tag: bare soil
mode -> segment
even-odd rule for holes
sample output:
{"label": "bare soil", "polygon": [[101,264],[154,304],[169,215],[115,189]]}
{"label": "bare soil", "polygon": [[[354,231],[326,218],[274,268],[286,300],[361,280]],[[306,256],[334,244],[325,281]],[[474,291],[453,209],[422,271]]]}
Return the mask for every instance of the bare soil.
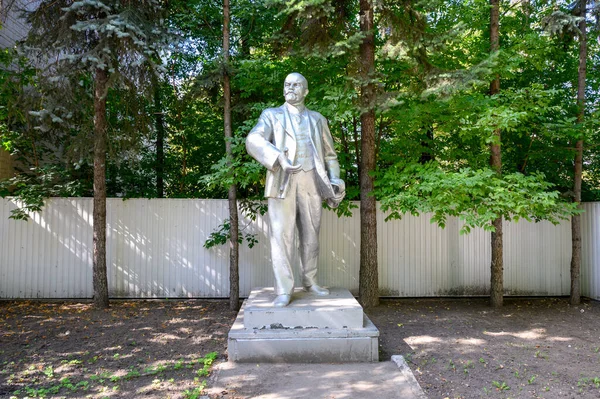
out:
{"label": "bare soil", "polygon": [[[228,309],[228,301],[211,300],[113,301],[110,310],[96,310],[87,302],[60,302],[0,301],[0,398],[48,397],[53,398],[197,398],[201,396],[211,353],[216,352],[215,361],[226,361],[226,336],[236,314]],[[600,398],[600,303],[587,301],[578,307],[569,306],[565,298],[541,299],[506,299],[503,309],[490,309],[487,299],[419,299],[383,300],[381,306],[366,312],[380,330],[380,360],[386,360],[396,354],[404,355],[425,392],[431,398]],[[219,397],[231,397],[225,391]]]}
{"label": "bare soil", "polygon": [[46,397],[51,398],[198,398],[202,390],[202,384],[207,378],[204,372],[204,359],[209,353],[217,352],[217,360],[226,360],[226,336],[236,314],[229,310],[227,301],[208,301],[204,300],[170,301],[111,301],[111,308],[107,310],[95,310],[90,303],[0,302],[0,398]]}
{"label": "bare soil", "polygon": [[578,307],[570,306],[565,298],[546,298],[542,299],[505,299],[505,305],[500,309],[489,308],[488,299],[428,299],[383,301],[381,306],[367,313],[380,330],[380,358],[386,359],[395,354],[403,354],[414,374],[429,398],[600,398],[600,303],[587,301]]}

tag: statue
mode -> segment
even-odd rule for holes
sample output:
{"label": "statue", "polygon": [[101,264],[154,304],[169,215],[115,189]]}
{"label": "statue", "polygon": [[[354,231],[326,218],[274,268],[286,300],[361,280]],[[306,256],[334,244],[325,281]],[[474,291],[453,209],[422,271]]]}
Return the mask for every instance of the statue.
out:
{"label": "statue", "polygon": [[275,278],[275,307],[283,307],[289,304],[294,287],[294,281],[292,269],[296,226],[299,234],[299,247],[302,285],[305,291],[324,296],[329,294],[328,290],[318,285],[316,281],[317,265],[319,250],[319,234],[323,199],[332,207],[337,207],[345,195],[345,183],[340,178],[340,170],[332,138],[326,119],[320,113],[306,109],[304,100],[309,91],[307,81],[300,73],[291,73],[285,78],[284,89],[285,102],[281,107],[265,109],[246,139],[246,147],[249,154],[267,168],[265,196],[268,200],[268,211],[270,226],[271,257]]}

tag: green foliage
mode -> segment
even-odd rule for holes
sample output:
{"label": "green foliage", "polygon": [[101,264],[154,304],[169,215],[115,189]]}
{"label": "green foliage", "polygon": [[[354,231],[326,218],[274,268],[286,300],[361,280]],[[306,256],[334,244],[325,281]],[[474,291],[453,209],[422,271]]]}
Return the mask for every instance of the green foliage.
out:
{"label": "green foliage", "polygon": [[[49,64],[56,68],[54,72],[58,76],[85,70],[94,71],[99,68],[108,71],[114,80],[118,77],[142,90],[145,85],[142,79],[147,76],[144,72],[155,66],[167,39],[163,25],[164,11],[161,3],[155,0],[122,2],[109,0],[83,1],[64,0],[56,1],[43,1],[38,8],[29,14],[28,18],[31,24],[31,29],[26,40],[27,50],[46,59]],[[62,57],[56,57],[58,52],[62,52]]]}
{"label": "green foliage", "polygon": [[[231,227],[229,219],[225,219],[221,225],[217,227],[217,230],[213,231],[209,236],[203,245],[205,248],[209,249],[215,246],[222,245],[227,243],[231,237],[230,230]],[[251,249],[256,241],[257,242],[254,235],[249,234],[245,236],[248,240],[248,244]],[[240,231],[238,237],[238,243],[242,244],[244,239],[244,234]]]}
{"label": "green foliage", "polygon": [[15,192],[19,194],[15,198],[17,207],[11,211],[10,219],[21,220],[28,220],[31,213],[40,212],[44,204],[44,199],[51,197],[76,197],[87,191],[84,181],[76,180],[70,180],[68,172],[58,166],[52,165],[31,170],[32,174],[20,174],[8,179],[0,180],[0,196],[4,197],[13,196]]}
{"label": "green foliage", "polygon": [[497,382],[499,381],[492,381],[493,386],[496,387],[497,390],[502,391],[510,390],[510,386],[507,385],[505,381]]}
{"label": "green foliage", "polygon": [[404,165],[400,164],[386,170],[378,183],[377,193],[382,197],[382,209],[390,212],[386,219],[400,219],[405,212],[415,215],[422,213],[432,213],[431,221],[445,228],[448,216],[459,217],[464,223],[460,233],[468,233],[473,227],[481,227],[489,231],[494,231],[492,221],[499,217],[515,221],[522,219],[538,221],[547,220],[555,224],[577,212],[576,208],[573,204],[560,201],[558,191],[549,191],[551,184],[545,181],[543,174],[535,174],[528,176],[518,173],[513,173],[500,176],[490,169],[477,169],[463,168],[456,172],[445,171],[437,164],[432,162],[425,165],[417,164]]}
{"label": "green foliage", "polygon": [[[231,228],[229,219],[225,219],[223,223],[212,232],[203,245],[207,249],[220,245],[223,245],[227,243],[231,237],[230,232],[230,228]],[[243,199],[238,204],[239,208],[243,215],[251,221],[255,221],[258,215],[264,215],[267,211],[267,206],[265,202],[248,200]],[[246,240],[248,247],[251,248],[259,242],[255,234],[244,231],[250,226],[248,225],[250,224],[238,226],[238,243],[242,244]]]}
{"label": "green foliage", "polygon": [[[359,96],[361,83],[356,55],[362,37],[358,32],[358,5],[356,1],[238,1],[232,4],[232,44],[230,65],[223,65],[221,54],[222,2],[215,0],[172,1],[168,2],[46,1],[43,8],[30,16],[33,26],[27,53],[49,58],[59,50],[67,56],[38,70],[9,50],[0,51],[0,139],[17,161],[18,177],[2,185],[4,194],[18,195],[32,210],[39,209],[44,195],[90,195],[93,68],[105,67],[114,72],[107,95],[110,139],[107,178],[109,196],[154,197],[157,176],[155,110],[147,95],[156,85],[151,80],[158,78],[165,124],[165,196],[224,198],[230,183],[238,184],[240,198],[262,199],[265,169],[245,154],[244,140],[262,109],[282,104],[282,80],[291,70],[303,73],[309,81],[308,107],[327,116],[337,150],[349,201],[358,199],[361,134]],[[557,220],[571,213],[560,203],[571,196],[573,141],[579,137],[585,140],[583,200],[600,200],[600,115],[598,109],[600,88],[598,28],[589,31],[588,110],[584,123],[576,123],[575,83],[577,78],[578,20],[568,2],[502,3],[501,52],[489,55],[489,4],[488,0],[407,2],[393,0],[379,3],[376,12],[376,70],[372,77],[377,86],[378,197],[391,212],[430,212],[443,225],[443,215],[461,214],[467,226],[488,226],[486,220],[495,215],[518,218]],[[221,78],[224,69],[232,76],[233,159],[224,158]],[[503,177],[488,178],[489,147],[496,129],[502,130]],[[501,78],[501,94],[488,96],[488,82],[497,75]],[[215,246],[229,235],[226,224],[212,239]],[[336,211],[347,216],[353,205],[346,200]],[[433,159],[438,166],[418,167]],[[166,68],[152,66],[165,59]]]}

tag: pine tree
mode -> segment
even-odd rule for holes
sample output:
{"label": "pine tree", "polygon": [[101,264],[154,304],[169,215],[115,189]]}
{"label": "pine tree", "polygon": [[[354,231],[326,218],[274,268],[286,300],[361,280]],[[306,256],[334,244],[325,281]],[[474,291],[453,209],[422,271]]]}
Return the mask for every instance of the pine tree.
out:
{"label": "pine tree", "polygon": [[359,281],[359,300],[363,307],[373,307],[379,305],[378,272],[377,245],[377,219],[376,215],[377,207],[376,199],[373,194],[374,184],[374,178],[372,174],[376,167],[375,98],[375,86],[371,79],[375,71],[375,46],[373,1],[369,0],[360,0],[360,31],[364,34],[364,38],[360,45],[360,76],[362,80],[361,93],[361,154],[360,177],[360,189],[361,243]]}
{"label": "pine tree", "polygon": [[24,44],[31,56],[36,58],[41,65],[47,65],[46,70],[57,81],[79,74],[92,76],[94,83],[94,100],[93,113],[94,139],[94,151],[93,274],[94,304],[98,307],[105,308],[109,306],[106,258],[106,156],[108,143],[107,96],[110,89],[116,85],[140,91],[149,86],[148,73],[155,73],[161,47],[165,40],[164,31],[161,27],[163,11],[160,2],[153,0],[130,1],[126,2],[105,0],[89,1],[52,0],[42,2],[36,10],[28,16],[32,28]]}

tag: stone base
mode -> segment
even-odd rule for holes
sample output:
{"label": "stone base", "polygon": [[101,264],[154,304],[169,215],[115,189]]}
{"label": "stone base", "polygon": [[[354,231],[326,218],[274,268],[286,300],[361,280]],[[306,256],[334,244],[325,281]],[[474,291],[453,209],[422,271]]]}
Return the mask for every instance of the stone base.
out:
{"label": "stone base", "polygon": [[272,288],[255,289],[244,303],[229,333],[228,342],[229,360],[234,362],[301,363],[362,362],[378,362],[378,341],[379,331],[364,314],[361,307],[347,289],[331,289],[331,296],[319,296],[297,290],[292,297],[292,301],[286,308],[272,308],[272,301],[275,297]]}
{"label": "stone base", "polygon": [[276,308],[272,305],[276,295],[273,288],[259,288],[252,291],[246,302],[244,309],[244,328],[332,328],[338,329],[363,327],[363,309],[347,289],[335,288],[330,289],[330,295],[324,296],[319,296],[313,293],[304,291],[300,288],[296,288],[293,294],[289,305],[282,308]]}

